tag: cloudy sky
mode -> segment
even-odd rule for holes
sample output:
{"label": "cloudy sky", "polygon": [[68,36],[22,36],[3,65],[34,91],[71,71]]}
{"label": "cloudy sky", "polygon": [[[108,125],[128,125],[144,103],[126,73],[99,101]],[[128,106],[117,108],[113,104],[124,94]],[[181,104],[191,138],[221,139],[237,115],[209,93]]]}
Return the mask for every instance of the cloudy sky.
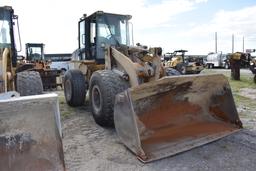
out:
{"label": "cloudy sky", "polygon": [[214,34],[218,31],[218,51],[231,52],[232,48],[232,33],[235,37],[235,51],[243,51],[243,36],[244,40],[245,49],[252,49],[256,48],[256,0],[75,0],[71,1],[57,0],[1,0],[0,5],[12,5],[16,14],[19,15],[19,19],[23,49],[25,43],[32,43],[41,42],[45,44],[46,53],[72,53],[77,47],[77,23],[80,17],[85,13],[89,15],[94,12],[100,10],[107,12],[125,14],[129,14],[133,16],[132,20],[135,43],[138,42],[145,45],[151,46],[161,46],[165,52],[171,52],[178,49],[187,49],[190,54],[206,54],[215,50]]}

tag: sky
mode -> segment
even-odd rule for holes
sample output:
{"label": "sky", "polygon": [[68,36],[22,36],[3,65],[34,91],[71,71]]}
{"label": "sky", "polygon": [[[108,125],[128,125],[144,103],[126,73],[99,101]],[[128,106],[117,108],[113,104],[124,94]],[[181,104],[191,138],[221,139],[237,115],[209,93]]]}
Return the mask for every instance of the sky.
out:
{"label": "sky", "polygon": [[215,52],[215,32],[217,32],[218,38],[218,50],[224,53],[228,53],[232,51],[232,33],[234,36],[234,51],[243,51],[243,37],[244,39],[244,49],[256,49],[256,0],[92,0],[74,0],[70,1],[58,0],[0,0],[0,6],[7,5],[12,6],[15,12],[19,17],[19,22],[23,51],[20,53],[24,55],[25,43],[45,43],[45,53],[72,53],[78,46],[78,22],[80,17],[84,14],[89,15],[96,11],[101,10],[107,12],[132,15],[131,21],[133,25],[134,44],[138,42],[149,47],[162,47],[164,53],[180,49],[184,49],[188,50],[188,54],[199,55],[206,55],[210,52]]}

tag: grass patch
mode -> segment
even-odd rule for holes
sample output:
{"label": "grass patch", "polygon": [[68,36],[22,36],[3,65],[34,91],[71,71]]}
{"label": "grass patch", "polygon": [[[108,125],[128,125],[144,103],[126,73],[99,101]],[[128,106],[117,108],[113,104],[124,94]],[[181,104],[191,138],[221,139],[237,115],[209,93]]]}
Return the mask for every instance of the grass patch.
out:
{"label": "grass patch", "polygon": [[58,95],[59,103],[62,104],[66,104],[66,101],[64,96]]}
{"label": "grass patch", "polygon": [[71,116],[71,112],[69,111],[62,111],[61,114],[62,119],[66,119],[70,117]]}
{"label": "grass patch", "polygon": [[76,108],[71,107],[69,106],[65,103],[64,105],[60,105],[60,110],[62,119],[66,119],[75,114],[76,112]]}
{"label": "grass patch", "polygon": [[59,104],[60,109],[61,119],[67,119],[76,112],[76,109],[67,105],[64,94],[63,92],[58,92],[58,96]]}
{"label": "grass patch", "polygon": [[255,110],[254,111],[256,110],[256,106],[254,101],[251,99],[247,97],[241,96],[243,95],[236,94],[232,95],[234,96],[235,103],[243,106],[247,106],[245,107],[248,108]]}
{"label": "grass patch", "polygon": [[252,129],[255,128],[251,125],[243,125],[243,128],[248,129]]}
{"label": "grass patch", "polygon": [[245,88],[255,88],[256,90],[256,85],[253,81],[251,77],[245,76],[241,76],[240,79],[240,81],[235,80],[231,80],[230,77],[228,77],[229,81],[231,87],[233,92],[235,92],[235,93],[240,91],[240,89]]}
{"label": "grass patch", "polygon": [[241,89],[246,88],[252,89],[256,89],[256,85],[251,78],[245,75],[244,75],[240,77],[241,80],[239,81],[235,80],[231,80],[229,76],[229,81],[233,94],[233,95],[235,102],[237,105],[246,107],[246,110],[250,109],[252,111],[256,111],[256,105],[255,101],[248,97],[242,96],[244,95],[239,94]]}

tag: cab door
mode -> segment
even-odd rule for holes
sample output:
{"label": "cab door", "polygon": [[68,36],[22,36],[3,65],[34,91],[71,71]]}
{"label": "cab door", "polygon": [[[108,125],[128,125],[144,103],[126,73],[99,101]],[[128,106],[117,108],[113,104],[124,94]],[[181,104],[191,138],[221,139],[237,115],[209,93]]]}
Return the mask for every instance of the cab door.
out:
{"label": "cab door", "polygon": [[85,18],[79,22],[79,54],[80,60],[92,60],[96,58],[96,47],[95,49],[96,44],[95,40],[96,34],[96,25],[91,18]]}
{"label": "cab door", "polygon": [[85,19],[80,21],[79,22],[79,31],[78,29],[79,33],[78,41],[79,49],[79,56],[80,60],[85,60],[86,58],[86,46],[87,48],[86,41],[86,35],[87,37],[85,30],[85,23],[86,23]]}

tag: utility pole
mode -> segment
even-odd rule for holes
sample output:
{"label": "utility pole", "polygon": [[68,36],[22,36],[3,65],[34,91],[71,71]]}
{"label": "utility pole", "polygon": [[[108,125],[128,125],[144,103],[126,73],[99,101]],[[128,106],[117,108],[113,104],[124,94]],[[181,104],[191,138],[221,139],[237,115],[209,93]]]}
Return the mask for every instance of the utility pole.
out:
{"label": "utility pole", "polygon": [[244,35],[243,38],[243,46],[242,44],[243,50],[243,54],[244,52]]}
{"label": "utility pole", "polygon": [[215,32],[215,53],[217,53],[217,32]]}
{"label": "utility pole", "polygon": [[234,53],[234,34],[232,34],[232,53]]}

